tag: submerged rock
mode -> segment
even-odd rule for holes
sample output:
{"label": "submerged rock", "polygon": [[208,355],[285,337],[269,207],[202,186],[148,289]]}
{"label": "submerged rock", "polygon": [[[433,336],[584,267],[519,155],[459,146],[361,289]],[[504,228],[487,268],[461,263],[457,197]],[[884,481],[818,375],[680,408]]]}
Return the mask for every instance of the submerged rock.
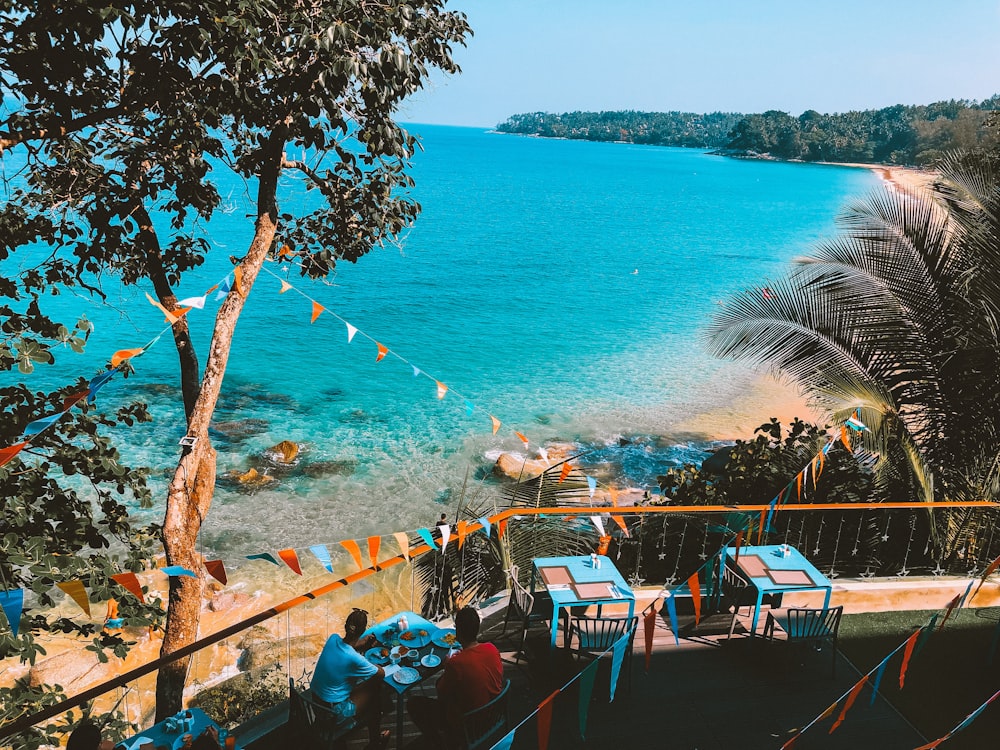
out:
{"label": "submerged rock", "polygon": [[270,474],[258,472],[257,468],[251,468],[244,472],[237,470],[232,470],[220,477],[220,481],[227,483],[239,490],[245,492],[254,492],[265,487],[277,482],[276,478]]}
{"label": "submerged rock", "polygon": [[274,664],[282,664],[286,658],[310,660],[314,661],[322,649],[326,641],[325,637],[319,634],[296,636],[278,641],[260,641],[250,644],[243,650],[238,662],[239,669],[246,672]]}
{"label": "submerged rock", "polygon": [[216,422],[211,425],[212,429],[226,438],[231,441],[237,441],[248,437],[266,432],[270,426],[268,420],[256,418],[249,418],[245,419]]}
{"label": "submerged rock", "polygon": [[267,459],[279,463],[288,465],[294,463],[300,452],[300,446],[292,441],[285,440],[264,451],[263,456]]}
{"label": "submerged rock", "polygon": [[326,476],[341,475],[348,475],[353,474],[357,466],[357,461],[348,459],[349,460],[337,460],[321,461],[303,464],[300,469],[304,475],[313,478],[321,478]]}

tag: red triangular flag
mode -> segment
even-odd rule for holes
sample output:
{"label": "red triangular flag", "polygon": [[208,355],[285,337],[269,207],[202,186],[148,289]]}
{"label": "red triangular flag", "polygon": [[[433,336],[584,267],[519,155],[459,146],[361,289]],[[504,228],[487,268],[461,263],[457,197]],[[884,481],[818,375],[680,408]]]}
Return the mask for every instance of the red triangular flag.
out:
{"label": "red triangular flag", "polygon": [[302,573],[296,552],[290,548],[288,549],[278,550],[278,555],[286,565],[298,575],[302,576]]}
{"label": "red triangular flag", "polygon": [[841,712],[837,719],[831,727],[828,733],[832,734],[839,726],[843,721],[848,711],[852,706],[867,682],[867,675],[865,675],[851,690],[846,699]]}
{"label": "red triangular flag", "polygon": [[344,540],[339,543],[349,552],[359,568],[363,570],[364,568],[362,561],[360,548],[357,542],[353,540]]}
{"label": "red triangular flag", "polygon": [[138,598],[140,602],[145,602],[141,586],[135,573],[130,572],[126,572],[113,575],[109,577]]}
{"label": "red triangular flag", "polygon": [[0,467],[6,464],[10,461],[24,448],[28,445],[27,441],[15,444],[6,448],[0,449]]}
{"label": "red triangular flag", "polygon": [[740,529],[737,533],[735,540],[735,562],[738,562],[741,548],[743,541],[744,531]]}
{"label": "red triangular flag", "polygon": [[993,561],[989,565],[982,574],[978,585],[970,600],[976,596],[979,590],[988,577],[1000,567],[1000,556]]}
{"label": "red triangular flag", "polygon": [[324,312],[325,308],[317,302],[313,301],[312,306],[311,323],[314,323],[321,313]]}
{"label": "red triangular flag", "polygon": [[372,567],[377,568],[378,564],[378,555],[380,547],[381,538],[378,536],[370,536],[368,539],[369,557]]}
{"label": "red triangular flag", "polygon": [[538,746],[539,750],[547,750],[550,734],[553,705],[554,697],[559,694],[560,690],[556,690],[545,699],[538,707],[537,712]]}
{"label": "red triangular flag", "polygon": [[922,629],[918,629],[909,637],[905,645],[899,677],[899,686],[901,690],[904,685],[904,681],[909,662],[917,641]]}
{"label": "red triangular flag", "polygon": [[221,560],[206,560],[204,564],[209,574],[214,578],[224,585],[226,585],[228,580],[223,561]]}
{"label": "red triangular flag", "polygon": [[508,520],[506,518],[499,521],[497,527],[497,536],[498,540],[503,538],[506,528]]}
{"label": "red triangular flag", "polygon": [[695,622],[696,626],[700,622],[701,604],[701,596],[698,572],[697,571],[689,577],[687,582],[690,590],[694,610]]}
{"label": "red triangular flag", "polygon": [[376,362],[381,361],[385,357],[388,352],[387,347],[377,341],[376,343],[378,351],[376,359]]}
{"label": "red triangular flag", "polygon": [[643,618],[644,630],[645,664],[645,670],[648,674],[650,664],[657,613],[654,600],[649,611]]}
{"label": "red triangular flag", "polygon": [[760,512],[760,517],[759,524],[757,542],[759,546],[762,542],[765,528],[767,510],[765,509]]}
{"label": "red triangular flag", "polygon": [[88,396],[88,391],[82,391],[68,396],[63,399],[63,411],[67,411],[73,406]]}

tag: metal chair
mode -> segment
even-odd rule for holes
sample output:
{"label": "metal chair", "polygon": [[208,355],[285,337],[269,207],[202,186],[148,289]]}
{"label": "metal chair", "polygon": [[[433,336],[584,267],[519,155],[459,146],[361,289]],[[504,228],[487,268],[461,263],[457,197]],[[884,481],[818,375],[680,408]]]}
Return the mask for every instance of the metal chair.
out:
{"label": "metal chair", "polygon": [[[634,639],[639,619],[637,616],[621,618],[593,618],[585,616],[573,616],[567,636],[567,647],[582,657],[598,658],[624,636],[628,638],[623,666],[628,674],[627,681],[628,691],[631,692],[631,667]],[[573,650],[572,645],[574,637],[577,642],[577,648]]]}
{"label": "metal chair", "polygon": [[289,714],[287,726],[293,741],[301,748],[346,748],[346,736],[358,726],[356,717],[343,724],[337,724],[335,716],[329,707],[316,701],[309,692],[304,692],[297,689],[292,678],[289,678]]}
{"label": "metal chair", "polygon": [[741,606],[747,606],[752,609],[755,605],[755,600],[746,596],[751,585],[735,570],[727,566],[723,568],[720,584],[720,594],[717,612],[728,614],[732,609],[732,617],[726,641],[730,640],[734,632]]}
{"label": "metal chair", "polygon": [[518,661],[523,651],[527,632],[532,623],[549,622],[552,616],[552,604],[550,596],[537,597],[526,589],[517,579],[517,566],[512,564],[509,577],[510,596],[501,636],[507,632],[509,622],[514,619],[520,622],[521,632],[515,661]]}
{"label": "metal chair", "polygon": [[793,608],[769,611],[764,630],[764,638],[775,642],[775,628],[780,628],[786,635],[786,642],[790,644],[812,645],[820,651],[825,643],[831,644],[832,658],[832,674],[836,675],[837,641],[840,621],[843,613],[843,606],[821,609]]}
{"label": "metal chair", "polygon": [[474,750],[482,746],[490,746],[507,732],[508,720],[508,700],[510,684],[509,678],[500,693],[485,705],[464,714],[462,721],[466,750]]}

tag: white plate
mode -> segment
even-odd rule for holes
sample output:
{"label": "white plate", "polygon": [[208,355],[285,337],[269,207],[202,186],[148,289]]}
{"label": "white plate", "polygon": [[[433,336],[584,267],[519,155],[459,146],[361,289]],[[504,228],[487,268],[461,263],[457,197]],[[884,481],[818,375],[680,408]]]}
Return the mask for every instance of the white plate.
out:
{"label": "white plate", "polygon": [[441,658],[435,654],[428,654],[422,658],[420,663],[425,667],[429,668],[433,668],[437,666],[441,663]]}
{"label": "white plate", "polygon": [[419,681],[420,675],[417,670],[409,667],[402,667],[391,676],[398,683],[402,685],[408,685]]}

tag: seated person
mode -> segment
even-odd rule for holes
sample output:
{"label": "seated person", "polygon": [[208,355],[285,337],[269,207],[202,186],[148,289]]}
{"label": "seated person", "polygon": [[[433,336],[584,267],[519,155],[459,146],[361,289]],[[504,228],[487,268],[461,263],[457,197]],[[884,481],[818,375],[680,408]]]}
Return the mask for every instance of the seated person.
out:
{"label": "seated person", "polygon": [[438,699],[415,696],[408,701],[409,716],[424,736],[427,747],[460,747],[464,745],[462,725],[463,715],[486,704],[501,692],[504,685],[502,665],[499,652],[493,644],[478,642],[480,620],[478,612],[473,607],[464,607],[455,616],[456,637],[463,649],[445,661],[443,676],[437,682]]}
{"label": "seated person", "polygon": [[112,750],[113,744],[110,740],[102,739],[102,732],[100,727],[89,719],[83,719],[69,736],[66,746],[67,750]]}
{"label": "seated person", "polygon": [[388,730],[380,733],[382,711],[381,690],[384,673],[383,669],[367,661],[361,652],[375,644],[374,636],[369,636],[359,643],[360,636],[367,627],[368,617],[364,610],[354,609],[345,620],[345,635],[342,639],[338,634],[332,634],[321,652],[310,687],[313,697],[317,702],[330,708],[335,716],[338,725],[346,723],[356,716],[367,721],[370,748],[385,748],[391,735]]}

